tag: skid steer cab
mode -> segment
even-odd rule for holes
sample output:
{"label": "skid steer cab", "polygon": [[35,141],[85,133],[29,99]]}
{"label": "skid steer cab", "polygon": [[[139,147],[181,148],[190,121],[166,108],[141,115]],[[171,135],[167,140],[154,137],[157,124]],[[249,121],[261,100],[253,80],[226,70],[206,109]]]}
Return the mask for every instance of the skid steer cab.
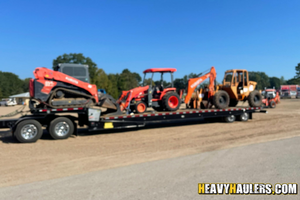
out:
{"label": "skid steer cab", "polygon": [[[179,109],[181,102],[181,94],[176,93],[176,88],[174,88],[173,81],[173,73],[178,70],[174,68],[152,68],[144,71],[144,75],[143,86],[138,87],[127,91],[123,91],[118,101],[119,104],[122,111],[126,110],[128,112],[142,113],[146,111],[148,107],[150,107],[157,111],[175,111]],[[169,86],[164,87],[163,83],[164,81],[163,77],[165,73],[171,74],[171,82]],[[155,85],[153,81],[153,77],[155,73],[161,73],[161,80],[159,81],[160,85]],[[147,74],[151,74],[151,79],[146,79]],[[149,85],[146,85],[146,81],[147,81]]]}

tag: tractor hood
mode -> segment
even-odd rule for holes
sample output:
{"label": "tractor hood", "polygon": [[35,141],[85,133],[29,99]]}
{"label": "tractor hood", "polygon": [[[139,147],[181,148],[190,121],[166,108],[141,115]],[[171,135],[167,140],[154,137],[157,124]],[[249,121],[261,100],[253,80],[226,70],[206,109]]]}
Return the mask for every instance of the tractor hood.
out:
{"label": "tractor hood", "polygon": [[142,86],[135,88],[132,89],[127,91],[122,91],[122,93],[118,101],[118,102],[120,106],[122,112],[127,106],[133,98],[137,98],[144,95],[144,94],[148,92],[149,87],[148,85],[146,86]]}
{"label": "tractor hood", "polygon": [[[146,92],[148,91],[149,87],[149,85],[145,86],[140,86],[127,91],[122,91],[121,98],[120,96],[119,101],[126,101],[129,97],[130,99],[134,98],[138,98],[137,97],[142,95]],[[131,94],[131,98],[130,96]]]}

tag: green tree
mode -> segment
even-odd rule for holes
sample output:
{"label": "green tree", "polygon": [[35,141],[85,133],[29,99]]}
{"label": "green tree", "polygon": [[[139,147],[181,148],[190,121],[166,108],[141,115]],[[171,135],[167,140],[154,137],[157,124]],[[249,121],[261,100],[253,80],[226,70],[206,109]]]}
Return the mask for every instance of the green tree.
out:
{"label": "green tree", "polygon": [[[163,87],[171,87],[171,83],[169,82],[167,82],[163,80]],[[161,81],[160,80],[158,81],[154,81],[154,85],[159,86],[161,85]]]}
{"label": "green tree", "polygon": [[108,77],[109,80],[111,85],[112,86],[110,91],[107,93],[109,94],[116,99],[118,99],[121,93],[121,92],[118,88],[118,84],[119,74],[109,74]]}
{"label": "green tree", "polygon": [[144,86],[149,85],[151,85],[151,81],[152,81],[152,86],[155,86],[155,82],[154,81],[153,82],[151,78],[146,78],[144,81]]}
{"label": "green tree", "polygon": [[283,76],[281,76],[280,79],[280,85],[285,85],[286,83],[286,82]]}
{"label": "green tree", "polygon": [[24,84],[24,82],[16,75],[12,73],[8,72],[1,72],[0,70],[0,89],[2,98],[6,98],[12,95],[24,92],[23,88]]}
{"label": "green tree", "polygon": [[258,82],[257,83],[256,89],[258,90],[262,90],[266,87],[268,88],[270,86],[269,77],[263,72],[248,72],[249,76],[249,80],[252,81]]}
{"label": "green tree", "polygon": [[293,78],[286,81],[287,86],[288,85],[299,85],[300,84],[299,79],[295,78]]}
{"label": "green tree", "polygon": [[31,78],[27,78],[23,80],[23,91],[25,92],[29,92],[29,82]]}
{"label": "green tree", "polygon": [[95,84],[96,80],[96,74],[98,69],[96,63],[93,62],[91,58],[83,56],[83,54],[81,53],[72,53],[68,54],[64,54],[60,56],[53,60],[53,68],[57,66],[60,63],[68,63],[81,64],[85,64],[89,66],[89,73],[90,79],[92,84]]}
{"label": "green tree", "polygon": [[137,73],[134,72],[133,74],[134,78],[138,81],[139,84],[142,80],[141,76]]}
{"label": "green tree", "polygon": [[300,80],[300,63],[298,63],[298,64],[295,68],[296,72],[295,79],[296,79]]}
{"label": "green tree", "polygon": [[279,78],[275,77],[270,77],[269,79],[270,83],[270,87],[273,87],[271,88],[276,87],[274,88],[279,89],[281,84],[281,80]]}
{"label": "green tree", "polygon": [[186,89],[187,87],[187,77],[185,74],[184,78],[179,78],[181,79],[177,78],[175,79],[174,82],[174,88],[175,86],[178,90],[182,89]]}
{"label": "green tree", "polygon": [[179,79],[178,78],[174,80],[174,88],[175,86],[178,90],[183,89],[187,89],[188,83],[189,78],[195,78],[196,76],[197,75],[192,73],[188,75],[185,75],[183,78]]}
{"label": "green tree", "polygon": [[120,91],[124,91],[132,89],[139,86],[139,82],[141,81],[141,78],[139,74],[135,73],[131,73],[128,69],[124,69],[120,75],[118,81],[118,88]]}
{"label": "green tree", "polygon": [[96,85],[98,89],[105,89],[108,94],[112,94],[110,93],[112,90],[112,85],[108,77],[104,71],[103,69],[98,69],[96,73],[95,82]]}

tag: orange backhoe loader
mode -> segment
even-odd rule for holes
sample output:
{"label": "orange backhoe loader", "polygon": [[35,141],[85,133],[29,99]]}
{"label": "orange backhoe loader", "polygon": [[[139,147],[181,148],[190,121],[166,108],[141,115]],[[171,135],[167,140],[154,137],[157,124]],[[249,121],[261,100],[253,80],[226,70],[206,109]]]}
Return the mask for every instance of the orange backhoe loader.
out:
{"label": "orange backhoe loader", "polygon": [[266,107],[275,108],[276,106],[276,104],[280,103],[280,97],[278,91],[277,93],[275,89],[265,89],[264,92],[264,98],[262,100],[263,105]]}
{"label": "orange backhoe loader", "polygon": [[[190,78],[188,81],[188,87],[186,96],[184,101],[186,105],[187,108],[198,108],[198,110],[200,106],[205,94],[203,93],[206,93],[206,97],[204,98],[211,99],[215,94],[214,82],[216,78],[216,72],[214,67],[211,67],[210,71],[204,75],[200,77],[194,78]],[[205,91],[202,89],[198,90],[195,92],[194,92],[197,86],[207,79],[208,77],[209,79],[209,84],[207,88],[206,87],[207,92],[203,92]]]}

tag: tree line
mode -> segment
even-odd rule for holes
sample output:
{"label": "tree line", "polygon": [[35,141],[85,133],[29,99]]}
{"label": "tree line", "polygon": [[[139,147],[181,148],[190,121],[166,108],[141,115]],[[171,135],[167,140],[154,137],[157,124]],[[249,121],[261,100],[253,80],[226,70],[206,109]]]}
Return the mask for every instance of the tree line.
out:
{"label": "tree line", "polygon": [[[71,53],[69,54],[64,54],[59,56],[53,60],[53,67],[60,63],[66,63],[85,64],[89,66],[89,71],[90,79],[91,83],[97,85],[97,88],[105,89],[107,93],[117,99],[122,91],[131,89],[142,85],[142,79],[140,75],[136,72],[132,72],[128,69],[124,69],[121,73],[111,73],[107,74],[102,68],[98,68],[96,63],[91,60],[93,59],[86,57],[81,53]],[[20,79],[17,75],[10,72],[4,72],[0,71],[0,98],[6,98],[12,95],[18,94],[24,92],[28,92],[29,86],[29,82],[30,78]],[[300,62],[295,68],[296,73],[295,77],[285,81],[284,77],[270,77],[264,72],[259,72],[249,71],[249,80],[257,82],[256,88],[259,90],[263,90],[265,87],[270,88],[274,88],[279,89],[281,85],[285,84],[300,85]],[[189,78],[194,78],[200,76],[194,73],[190,73],[182,78],[176,78],[174,81],[174,86],[178,89],[186,89]],[[152,84],[157,86],[159,84],[159,80],[155,80]],[[171,83],[164,81],[163,85],[168,87]],[[145,84],[150,84],[150,78],[145,80]]]}

